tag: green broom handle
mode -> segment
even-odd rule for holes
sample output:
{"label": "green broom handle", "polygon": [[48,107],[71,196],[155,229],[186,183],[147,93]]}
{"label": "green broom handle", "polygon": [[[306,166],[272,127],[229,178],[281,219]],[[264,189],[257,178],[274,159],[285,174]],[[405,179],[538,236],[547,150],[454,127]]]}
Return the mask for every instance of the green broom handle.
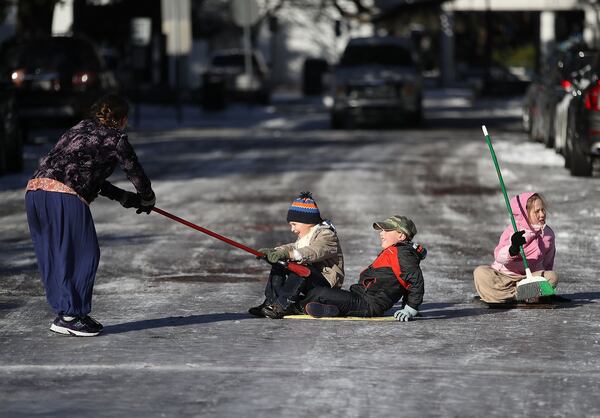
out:
{"label": "green broom handle", "polygon": [[[514,230],[514,232],[518,232],[517,226],[511,209],[509,200],[504,183],[498,161],[491,142],[491,139],[488,133],[487,128],[483,124],[482,129],[488,146],[494,163],[499,180],[508,213]],[[529,269],[528,263],[524,251],[523,246],[519,246],[521,257],[522,257],[525,269]]]}

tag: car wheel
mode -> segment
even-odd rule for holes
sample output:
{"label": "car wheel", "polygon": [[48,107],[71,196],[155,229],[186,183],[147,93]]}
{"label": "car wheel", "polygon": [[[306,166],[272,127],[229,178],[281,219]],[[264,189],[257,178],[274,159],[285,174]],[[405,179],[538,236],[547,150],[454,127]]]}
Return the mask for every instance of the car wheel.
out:
{"label": "car wheel", "polygon": [[419,107],[411,116],[411,120],[410,122],[411,126],[416,127],[420,126],[422,124],[423,120],[423,111],[422,107]]}
{"label": "car wheel", "polygon": [[573,146],[574,138],[575,134],[574,129],[574,118],[570,117],[568,119],[567,129],[564,147],[562,151],[562,155],[564,156],[564,167],[570,170],[571,164],[571,150]]}
{"label": "car wheel", "polygon": [[345,115],[340,113],[331,113],[330,118],[330,125],[332,129],[344,129],[345,127]]}
{"label": "car wheel", "polygon": [[570,169],[571,175],[579,177],[588,177],[592,175],[592,157],[584,153],[579,147],[575,145],[570,151]]}
{"label": "car wheel", "polygon": [[259,93],[258,100],[259,104],[264,106],[268,106],[269,105],[271,101],[270,99],[270,95],[268,92],[264,92],[260,94]]}
{"label": "car wheel", "polygon": [[6,154],[7,158],[6,161],[6,172],[21,172],[24,166],[23,151],[23,138],[20,130],[17,129],[16,131],[13,131],[13,137],[12,146],[7,147]]}
{"label": "car wheel", "polygon": [[7,172],[6,165],[7,158],[6,153],[5,140],[6,139],[1,137],[3,135],[0,131],[0,176],[6,172]]}
{"label": "car wheel", "polygon": [[536,141],[538,133],[537,133],[539,129],[537,128],[538,124],[537,119],[535,118],[533,110],[530,110],[529,121],[529,126],[528,135],[530,139],[531,140]]}
{"label": "car wheel", "polygon": [[531,129],[531,122],[530,124],[531,118],[531,114],[530,110],[526,107],[524,107],[523,110],[522,117],[522,121],[521,119],[523,131],[529,134]]}
{"label": "car wheel", "polygon": [[549,120],[546,129],[544,129],[543,136],[543,142],[547,149],[548,148],[553,148],[554,144],[554,132],[553,125],[554,127],[554,122],[553,118],[548,118]]}

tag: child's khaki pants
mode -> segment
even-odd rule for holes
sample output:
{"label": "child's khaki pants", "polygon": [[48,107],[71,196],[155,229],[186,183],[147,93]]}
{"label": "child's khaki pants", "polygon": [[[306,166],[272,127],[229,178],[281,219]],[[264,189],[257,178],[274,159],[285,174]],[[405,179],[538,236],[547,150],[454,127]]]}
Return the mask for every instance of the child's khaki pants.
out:
{"label": "child's khaki pants", "polygon": [[[501,303],[514,300],[515,299],[517,283],[527,277],[524,275],[508,275],[497,271],[490,266],[479,266],[473,271],[475,286],[477,292],[483,301],[490,303]],[[532,272],[533,276],[543,276],[555,288],[558,281],[558,275],[553,271],[545,271]]]}

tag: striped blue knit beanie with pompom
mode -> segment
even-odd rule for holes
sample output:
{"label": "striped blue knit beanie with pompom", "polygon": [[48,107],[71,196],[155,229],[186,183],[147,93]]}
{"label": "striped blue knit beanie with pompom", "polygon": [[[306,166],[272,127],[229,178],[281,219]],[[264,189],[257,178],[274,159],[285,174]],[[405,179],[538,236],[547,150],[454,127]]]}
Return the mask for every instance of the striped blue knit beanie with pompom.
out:
{"label": "striped blue knit beanie with pompom", "polygon": [[287,222],[297,222],[307,224],[318,224],[322,222],[322,219],[317,205],[310,192],[306,191],[307,192],[301,192],[299,196],[291,204],[288,211],[287,218]]}

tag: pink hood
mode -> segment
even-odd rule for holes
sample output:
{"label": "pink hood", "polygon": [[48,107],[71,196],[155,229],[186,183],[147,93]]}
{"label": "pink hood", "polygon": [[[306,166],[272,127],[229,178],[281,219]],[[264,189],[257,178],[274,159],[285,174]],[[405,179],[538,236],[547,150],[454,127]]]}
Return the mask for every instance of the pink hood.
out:
{"label": "pink hood", "polygon": [[518,230],[530,230],[532,229],[529,223],[526,207],[527,202],[529,198],[535,194],[534,192],[525,192],[511,198],[510,203],[511,209],[517,225]]}
{"label": "pink hood", "polygon": [[[555,235],[551,228],[547,225],[538,230],[531,226],[528,220],[526,206],[527,200],[535,193],[531,192],[527,192],[517,195],[510,199],[510,204],[514,218],[519,231],[524,230],[526,242],[524,246],[524,251],[530,268],[532,272],[543,270],[552,270],[554,261],[555,251]],[[522,258],[519,253],[516,257],[511,257],[508,250],[511,244],[510,238],[514,231],[511,223],[504,231],[494,252],[495,259],[492,267],[497,270],[506,274],[521,275],[525,274]]]}

